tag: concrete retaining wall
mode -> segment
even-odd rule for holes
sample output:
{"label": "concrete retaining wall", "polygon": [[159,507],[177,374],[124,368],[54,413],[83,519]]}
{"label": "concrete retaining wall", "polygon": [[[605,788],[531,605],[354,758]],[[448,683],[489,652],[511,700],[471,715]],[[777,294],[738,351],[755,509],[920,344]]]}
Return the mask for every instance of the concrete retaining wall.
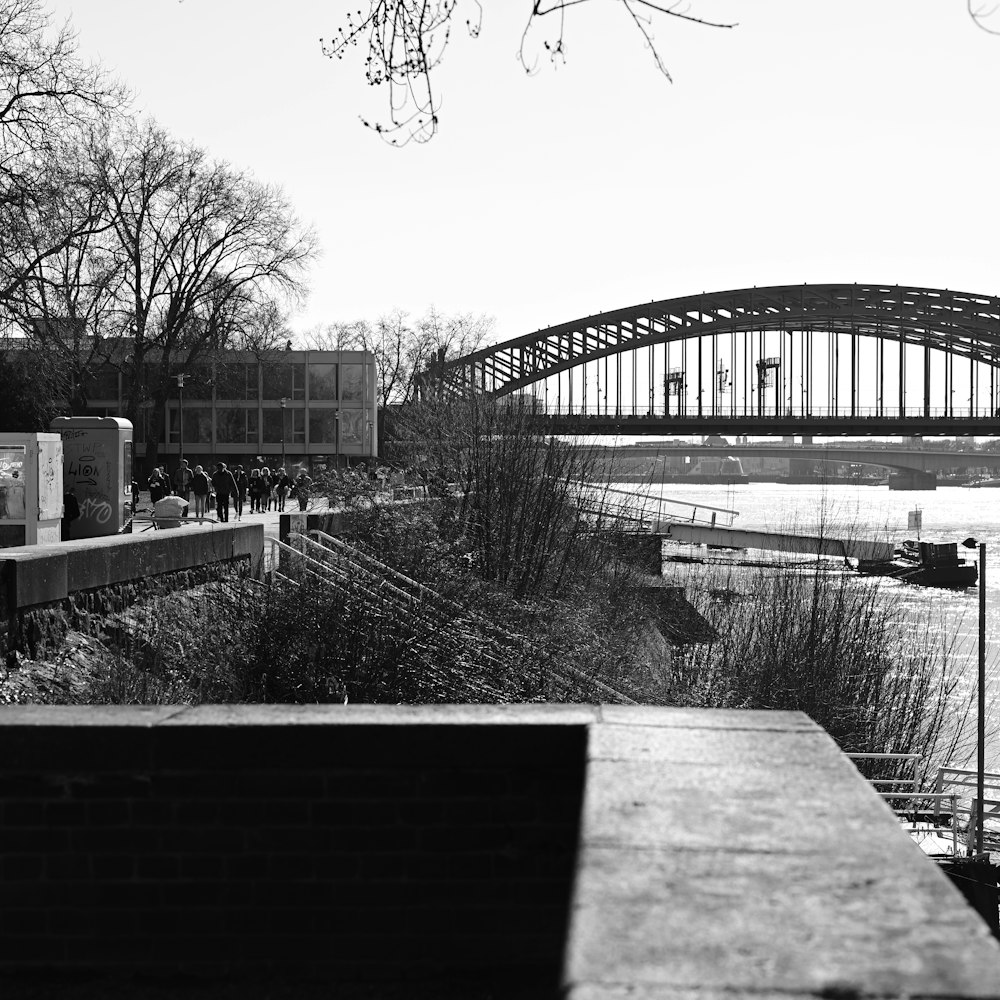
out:
{"label": "concrete retaining wall", "polygon": [[[827,735],[800,713],[532,705],[528,706],[241,706],[81,709],[13,706],[0,711],[0,992],[7,997],[189,996],[186,974],[204,979],[195,995],[261,999],[266,996],[565,998],[569,1000],[874,997],[997,1000],[1000,949],[983,922],[907,836],[889,809]],[[131,975],[157,981],[155,990],[142,980],[111,991],[104,979]],[[101,980],[77,988],[88,972]]]}
{"label": "concrete retaining wall", "polygon": [[325,708],[23,709],[0,711],[0,974],[28,977],[117,972],[169,977],[181,975],[410,982],[514,982],[523,996],[540,985],[555,992],[564,941],[585,763],[586,731],[575,708],[512,716],[447,708],[430,712]]}
{"label": "concrete retaining wall", "polygon": [[[252,572],[259,572],[263,547],[263,525],[242,523],[230,525],[192,525],[177,529],[77,540],[42,546],[35,545],[0,550],[0,652],[8,653],[14,650],[36,654],[35,645],[51,631],[44,625],[46,616],[53,617],[54,637],[58,637],[58,618],[74,612],[78,603],[98,612],[103,599],[116,607],[125,606],[148,590],[204,581],[216,566],[223,571],[238,563]],[[89,595],[82,602],[78,595]]]}

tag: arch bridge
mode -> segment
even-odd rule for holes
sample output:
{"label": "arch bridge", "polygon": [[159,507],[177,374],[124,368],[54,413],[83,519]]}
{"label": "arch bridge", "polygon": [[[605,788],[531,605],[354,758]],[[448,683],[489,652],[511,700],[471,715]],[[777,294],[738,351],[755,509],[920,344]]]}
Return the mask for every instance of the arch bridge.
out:
{"label": "arch bridge", "polygon": [[451,360],[440,358],[425,374],[421,391],[517,397],[550,420],[554,433],[642,433],[851,434],[991,434],[1000,432],[1000,300],[995,296],[899,285],[803,284],[720,291],[638,304],[564,323]]}

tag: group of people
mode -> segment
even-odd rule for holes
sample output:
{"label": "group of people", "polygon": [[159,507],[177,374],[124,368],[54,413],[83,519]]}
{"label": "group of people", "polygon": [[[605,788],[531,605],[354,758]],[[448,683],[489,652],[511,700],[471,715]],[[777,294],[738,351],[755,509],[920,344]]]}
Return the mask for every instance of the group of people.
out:
{"label": "group of people", "polygon": [[162,465],[155,468],[148,481],[151,502],[155,505],[157,501],[172,493],[189,503],[192,494],[194,498],[194,517],[205,517],[210,503],[214,500],[216,514],[219,521],[228,522],[231,500],[237,520],[240,520],[248,495],[250,500],[250,513],[263,513],[273,509],[283,513],[288,497],[298,499],[300,510],[307,510],[312,480],[303,469],[293,480],[284,469],[254,468],[248,474],[240,463],[230,470],[226,462],[219,462],[211,474],[200,464],[192,470],[184,459],[169,479]]}

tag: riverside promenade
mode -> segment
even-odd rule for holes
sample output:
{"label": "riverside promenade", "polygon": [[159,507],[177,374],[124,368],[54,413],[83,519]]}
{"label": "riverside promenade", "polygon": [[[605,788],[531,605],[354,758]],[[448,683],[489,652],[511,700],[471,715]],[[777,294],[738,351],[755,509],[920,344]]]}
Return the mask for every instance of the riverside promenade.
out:
{"label": "riverside promenade", "polygon": [[16,706],[0,709],[0,914],[0,970],[7,996],[473,997],[584,1000],[815,1000],[819,998],[1000,998],[1000,946],[954,887],[908,838],[884,803],[826,734],[801,713],[568,705],[476,706],[176,706],[83,709]]}

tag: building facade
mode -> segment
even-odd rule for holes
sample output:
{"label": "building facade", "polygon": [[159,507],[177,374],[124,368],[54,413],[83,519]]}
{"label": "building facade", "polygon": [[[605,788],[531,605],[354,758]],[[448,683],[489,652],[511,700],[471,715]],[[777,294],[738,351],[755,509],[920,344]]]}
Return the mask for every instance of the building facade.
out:
{"label": "building facade", "polygon": [[[245,466],[303,467],[313,473],[377,458],[377,405],[375,356],[367,351],[287,351],[273,352],[262,358],[251,352],[221,351],[216,357],[190,368],[166,406],[158,450],[160,462],[174,468],[182,454],[191,465],[222,461]],[[99,372],[88,394],[88,413],[98,416],[122,416],[127,387],[117,366],[106,365]],[[134,430],[136,459],[145,458],[153,422],[151,405],[142,408]]]}

